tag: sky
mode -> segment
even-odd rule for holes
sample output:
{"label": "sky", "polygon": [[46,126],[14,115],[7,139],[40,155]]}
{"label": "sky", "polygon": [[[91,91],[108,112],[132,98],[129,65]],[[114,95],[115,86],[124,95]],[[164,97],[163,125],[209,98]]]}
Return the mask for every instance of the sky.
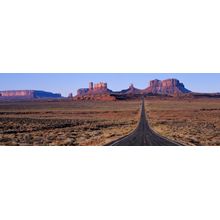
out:
{"label": "sky", "polygon": [[108,88],[114,91],[119,91],[128,88],[129,84],[133,83],[136,88],[142,89],[146,88],[149,84],[149,80],[157,79],[162,80],[170,78],[175,78],[179,80],[184,84],[186,88],[194,92],[220,92],[220,74],[199,74],[183,73],[171,74],[153,73],[155,74],[147,73],[77,73],[67,73],[42,73],[36,74],[38,73],[14,74],[9,73],[5,74],[0,74],[0,91],[7,90],[23,90],[27,89],[34,90],[41,90],[59,93],[66,97],[71,92],[75,95],[78,88],[87,88],[90,81],[96,83],[101,81],[108,83]]}

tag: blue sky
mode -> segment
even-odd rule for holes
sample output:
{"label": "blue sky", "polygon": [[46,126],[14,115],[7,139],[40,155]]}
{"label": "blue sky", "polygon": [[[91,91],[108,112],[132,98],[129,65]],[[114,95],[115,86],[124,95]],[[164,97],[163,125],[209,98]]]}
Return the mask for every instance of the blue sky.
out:
{"label": "blue sky", "polygon": [[183,82],[186,88],[196,92],[220,92],[220,74],[185,74],[181,73],[175,74],[166,74],[156,73],[152,74],[148,73],[144,74],[132,73],[123,73],[119,74],[115,73],[109,74],[111,73],[95,74],[91,73],[75,74],[65,74],[61,73],[57,74],[50,73],[40,74],[9,74],[0,74],[0,90],[32,89],[33,90],[42,90],[60,93],[64,96],[66,96],[71,92],[75,94],[78,88],[88,87],[88,82],[93,81],[94,83],[102,81],[107,82],[109,88],[115,91],[128,88],[129,84],[133,83],[135,87],[142,89],[147,87],[149,85],[149,81],[155,79],[161,79],[176,78]]}

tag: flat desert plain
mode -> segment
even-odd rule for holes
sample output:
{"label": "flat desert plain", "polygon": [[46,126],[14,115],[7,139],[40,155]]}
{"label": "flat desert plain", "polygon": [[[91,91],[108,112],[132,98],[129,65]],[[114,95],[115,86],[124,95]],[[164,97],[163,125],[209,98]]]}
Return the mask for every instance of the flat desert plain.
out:
{"label": "flat desert plain", "polygon": [[148,119],[151,126],[156,132],[162,135],[177,141],[185,145],[203,145],[207,146],[214,145],[220,145],[220,99],[210,98],[200,98],[196,99],[188,99],[184,100],[178,99],[168,99],[162,100],[153,99],[145,101],[145,108],[147,112]]}
{"label": "flat desert plain", "polygon": [[[0,102],[0,145],[29,145],[33,146],[44,145],[48,146],[53,145],[82,145],[104,145],[121,137],[128,134],[135,128],[138,123],[141,103],[141,100],[129,101],[83,101],[61,100],[37,100],[33,101],[20,101]],[[177,141],[185,145],[220,145],[220,99],[208,99],[204,98],[196,99],[188,99],[184,100],[180,99],[160,98],[147,98],[145,101],[145,108],[150,126],[157,132],[162,135]]]}
{"label": "flat desert plain", "polygon": [[38,100],[34,101],[0,102],[0,145],[60,145],[104,145],[118,138],[127,134],[134,129],[138,120],[138,114],[140,106],[140,101],[133,101],[129,102],[123,101],[112,101],[108,102],[100,101],[86,101],[58,100],[49,101],[47,100]]}

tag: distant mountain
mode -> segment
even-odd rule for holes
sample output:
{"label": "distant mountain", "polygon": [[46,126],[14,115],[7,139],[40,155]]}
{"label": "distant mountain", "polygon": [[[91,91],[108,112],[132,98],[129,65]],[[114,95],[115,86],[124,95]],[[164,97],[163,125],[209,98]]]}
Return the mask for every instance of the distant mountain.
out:
{"label": "distant mountain", "polygon": [[117,95],[117,93],[123,95],[127,94],[127,95],[131,94],[129,95],[134,94],[142,94],[142,90],[135,88],[133,84],[130,84],[129,88],[124,90],[122,90],[119,92],[115,92]]}
{"label": "distant mountain", "polygon": [[0,91],[0,99],[34,99],[51,98],[61,98],[61,94],[53,93],[44,91],[34,90],[10,90],[6,91]]}
{"label": "distant mountain", "polygon": [[172,96],[189,93],[191,93],[191,91],[185,88],[184,84],[179,82],[179,80],[175,79],[159,80],[155,79],[155,80],[150,81],[150,86],[145,89],[141,89],[135,88],[133,84],[130,85],[128,89],[126,89],[119,91],[113,91],[107,88],[107,83],[99,82],[101,83],[94,84],[94,87],[92,82],[89,83],[89,88],[82,88],[77,91],[77,95],[75,99],[85,100],[92,99],[92,100],[96,99],[97,95],[102,95],[102,97],[106,97],[106,100],[109,99],[109,96],[115,97],[115,99],[120,99],[137,98],[143,96],[150,95],[148,96],[157,95],[163,95],[168,96],[166,95]]}
{"label": "distant mountain", "polygon": [[176,79],[172,79],[162,80],[163,81],[156,79],[151,81],[150,80],[150,85],[145,91],[145,93],[159,94],[166,95],[173,95],[177,94],[190,93],[191,91],[185,88],[184,84],[179,82],[180,81]]}

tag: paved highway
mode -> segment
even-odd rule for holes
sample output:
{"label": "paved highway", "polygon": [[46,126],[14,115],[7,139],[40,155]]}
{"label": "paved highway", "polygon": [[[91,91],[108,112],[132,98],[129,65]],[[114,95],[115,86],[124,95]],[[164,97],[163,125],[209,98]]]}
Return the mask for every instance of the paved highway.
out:
{"label": "paved highway", "polygon": [[108,144],[108,145],[113,146],[175,146],[182,145],[178,143],[161,136],[153,131],[149,126],[148,122],[146,117],[144,103],[144,99],[142,102],[141,108],[141,112],[139,121],[138,125],[135,130],[128,135]]}

